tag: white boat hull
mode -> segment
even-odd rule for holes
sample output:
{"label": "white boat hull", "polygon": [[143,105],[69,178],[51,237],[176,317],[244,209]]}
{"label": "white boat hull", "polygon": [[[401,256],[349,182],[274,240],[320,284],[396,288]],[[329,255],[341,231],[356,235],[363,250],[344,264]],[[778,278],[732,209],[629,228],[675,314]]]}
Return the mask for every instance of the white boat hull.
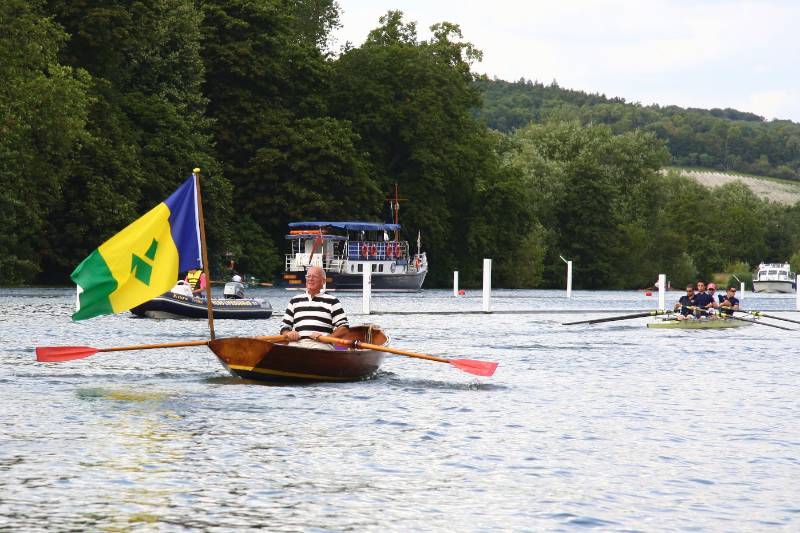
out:
{"label": "white boat hull", "polygon": [[794,282],[786,280],[784,281],[753,281],[753,289],[755,293],[781,293],[790,294],[795,292]]}

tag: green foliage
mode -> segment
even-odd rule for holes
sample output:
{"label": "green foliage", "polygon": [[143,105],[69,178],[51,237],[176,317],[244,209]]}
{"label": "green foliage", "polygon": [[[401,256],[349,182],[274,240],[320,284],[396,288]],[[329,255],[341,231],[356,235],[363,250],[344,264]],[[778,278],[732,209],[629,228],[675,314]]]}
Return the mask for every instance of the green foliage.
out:
{"label": "green foliage", "polygon": [[734,261],[724,266],[724,272],[729,273],[730,275],[726,283],[725,288],[732,286],[739,288],[741,282],[744,282],[747,290],[752,290],[753,268],[748,263],[741,261]]}
{"label": "green foliage", "polygon": [[8,0],[0,4],[0,144],[0,211],[4,215],[0,231],[0,282],[14,284],[30,282],[42,268],[43,257],[51,244],[44,234],[50,214],[60,201],[60,194],[68,180],[71,160],[76,150],[86,138],[84,130],[90,99],[87,94],[89,79],[85,72],[59,64],[57,54],[68,36],[41,12],[42,3],[37,1]]}

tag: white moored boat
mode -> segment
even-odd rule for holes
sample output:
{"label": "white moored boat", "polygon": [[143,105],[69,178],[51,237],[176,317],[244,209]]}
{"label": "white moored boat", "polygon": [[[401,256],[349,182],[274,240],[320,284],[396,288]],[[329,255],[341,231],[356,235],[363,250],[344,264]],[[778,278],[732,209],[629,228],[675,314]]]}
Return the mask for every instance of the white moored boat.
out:
{"label": "white moored boat", "polygon": [[793,293],[795,290],[795,275],[791,270],[789,263],[761,263],[758,268],[753,277],[753,290],[757,293]]}

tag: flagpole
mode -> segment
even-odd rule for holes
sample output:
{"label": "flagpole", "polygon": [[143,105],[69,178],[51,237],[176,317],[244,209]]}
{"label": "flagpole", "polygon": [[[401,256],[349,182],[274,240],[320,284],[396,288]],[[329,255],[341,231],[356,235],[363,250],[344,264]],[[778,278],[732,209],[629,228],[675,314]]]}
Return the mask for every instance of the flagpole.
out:
{"label": "flagpole", "polygon": [[207,252],[206,239],[204,225],[204,219],[202,205],[200,182],[200,168],[193,168],[193,175],[195,182],[195,186],[197,193],[197,200],[198,220],[200,232],[201,246],[201,253],[203,265],[203,270],[206,280],[206,295],[208,314],[208,321],[211,341],[215,339],[215,334],[213,318],[212,297],[209,266]]}

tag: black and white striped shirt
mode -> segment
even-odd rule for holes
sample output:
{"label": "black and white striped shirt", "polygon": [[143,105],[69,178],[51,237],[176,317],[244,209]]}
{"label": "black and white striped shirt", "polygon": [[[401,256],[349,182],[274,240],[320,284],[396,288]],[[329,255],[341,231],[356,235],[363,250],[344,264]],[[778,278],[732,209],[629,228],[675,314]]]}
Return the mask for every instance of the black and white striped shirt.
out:
{"label": "black and white striped shirt", "polygon": [[281,333],[290,330],[298,331],[301,337],[309,337],[311,333],[318,332],[324,334],[330,334],[340,326],[348,326],[348,321],[340,301],[335,297],[322,292],[311,298],[307,291],[305,293],[292,297],[288,304],[283,317]]}

